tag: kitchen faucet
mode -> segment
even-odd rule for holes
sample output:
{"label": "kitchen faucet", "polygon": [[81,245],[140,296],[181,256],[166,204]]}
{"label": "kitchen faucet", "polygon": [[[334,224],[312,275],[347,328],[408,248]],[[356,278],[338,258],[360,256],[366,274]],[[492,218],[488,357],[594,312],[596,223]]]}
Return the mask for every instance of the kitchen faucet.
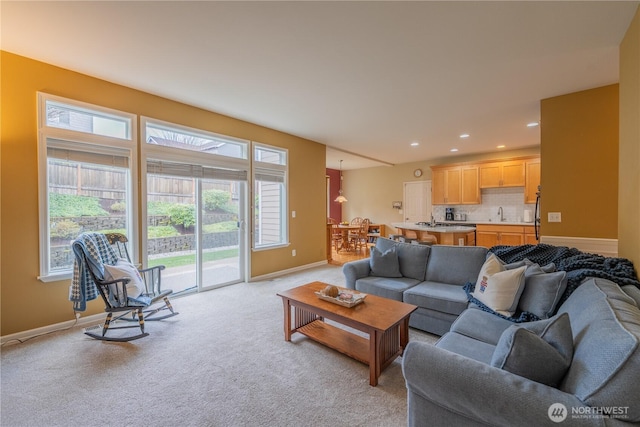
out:
{"label": "kitchen faucet", "polygon": [[499,209],[498,214],[500,217],[500,222],[504,222],[505,220],[503,216],[503,209],[500,205]]}

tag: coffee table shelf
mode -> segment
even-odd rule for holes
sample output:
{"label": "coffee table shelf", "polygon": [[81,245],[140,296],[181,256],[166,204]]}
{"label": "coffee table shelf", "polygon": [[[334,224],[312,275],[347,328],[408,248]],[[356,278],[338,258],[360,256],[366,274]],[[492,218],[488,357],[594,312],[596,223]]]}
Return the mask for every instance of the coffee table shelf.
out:
{"label": "coffee table shelf", "polygon": [[350,357],[363,363],[368,364],[369,360],[369,340],[344,330],[320,320],[315,320],[313,322],[298,328],[297,331],[319,343],[338,351]]}
{"label": "coffee table shelf", "polygon": [[[286,341],[290,341],[293,333],[300,333],[322,344],[361,362],[369,365],[370,385],[376,386],[381,373],[394,359],[402,354],[409,340],[408,326],[410,314],[417,309],[417,306],[369,294],[364,302],[353,307],[345,307],[320,299],[315,293],[325,288],[328,284],[320,282],[313,282],[276,294],[282,298],[284,310],[284,333]],[[365,333],[365,337],[325,322],[325,318],[331,321]]]}

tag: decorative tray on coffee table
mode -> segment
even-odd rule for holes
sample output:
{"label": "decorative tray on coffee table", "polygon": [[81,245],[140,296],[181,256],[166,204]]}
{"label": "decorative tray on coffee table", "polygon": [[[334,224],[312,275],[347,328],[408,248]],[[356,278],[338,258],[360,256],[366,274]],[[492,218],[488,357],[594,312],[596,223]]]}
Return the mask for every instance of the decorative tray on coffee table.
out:
{"label": "decorative tray on coffee table", "polygon": [[358,292],[351,289],[338,288],[339,292],[337,297],[332,297],[325,295],[323,291],[316,291],[315,293],[320,299],[336,304],[346,307],[353,307],[363,302],[367,294]]}

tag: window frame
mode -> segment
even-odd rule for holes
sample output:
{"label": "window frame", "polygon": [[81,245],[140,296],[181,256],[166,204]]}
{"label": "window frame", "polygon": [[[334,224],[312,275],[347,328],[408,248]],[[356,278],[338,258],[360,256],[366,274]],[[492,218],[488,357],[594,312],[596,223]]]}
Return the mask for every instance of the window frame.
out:
{"label": "window frame", "polygon": [[[247,178],[245,186],[250,187],[251,183],[250,173],[251,169],[249,155],[251,148],[251,142],[245,139],[234,137],[157,119],[145,116],[140,116],[141,165],[140,176],[141,176],[140,203],[144,208],[142,212],[140,246],[145,248],[142,252],[142,263],[146,267],[148,260],[146,248],[148,243],[147,198],[148,190],[147,186],[148,168],[148,162],[153,161],[199,165],[203,167],[221,168],[246,171]],[[227,139],[236,143],[245,144],[244,158],[231,157],[213,153],[205,153],[168,146],[147,144],[147,128],[148,124],[184,132],[188,134],[196,134],[221,139]],[[240,219],[242,224],[246,224],[246,212],[244,212],[245,217]],[[246,248],[248,242],[244,241],[242,245]],[[244,269],[249,264],[248,257]],[[244,277],[248,277],[245,270]],[[248,194],[249,190],[244,193]]]}
{"label": "window frame", "polygon": [[[288,214],[289,210],[289,155],[288,149],[258,142],[252,140],[251,153],[252,166],[251,183],[251,245],[252,251],[261,251],[287,247],[290,245],[289,220]],[[281,229],[280,231],[282,240],[278,243],[257,245],[255,233],[256,219],[255,213],[256,183],[256,175],[260,173],[268,174],[270,170],[276,175],[284,175],[282,196],[280,217]],[[256,149],[263,149],[271,151],[275,151],[283,155],[284,164],[279,164],[268,162],[263,162],[256,160]]]}
{"label": "window frame", "polygon": [[[94,149],[96,153],[105,154],[110,154],[128,158],[129,164],[128,168],[129,172],[127,186],[128,197],[127,204],[127,221],[128,231],[132,237],[137,235],[138,225],[136,219],[138,215],[138,193],[136,183],[138,182],[137,153],[137,115],[37,91],[38,120],[38,185],[39,217],[39,245],[40,255],[38,279],[43,282],[52,282],[71,278],[73,273],[72,269],[53,272],[49,271],[50,257],[49,203],[48,190],[49,184],[48,157],[47,148],[62,148],[72,151],[76,143],[78,152],[87,152],[87,148]],[[47,125],[47,105],[49,101],[88,111],[94,111],[98,114],[116,117],[128,122],[128,138],[124,139],[57,127]],[[138,252],[138,239],[131,239],[132,256],[136,256]]]}

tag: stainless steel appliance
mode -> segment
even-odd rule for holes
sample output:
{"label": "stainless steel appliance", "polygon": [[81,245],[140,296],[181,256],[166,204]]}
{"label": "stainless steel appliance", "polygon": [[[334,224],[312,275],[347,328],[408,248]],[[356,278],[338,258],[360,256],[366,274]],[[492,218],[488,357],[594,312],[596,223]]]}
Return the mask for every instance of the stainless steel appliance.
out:
{"label": "stainless steel appliance", "polygon": [[534,214],[534,222],[535,236],[537,241],[541,240],[540,239],[540,219],[541,209],[540,205],[541,193],[541,187],[542,186],[538,185],[538,190],[536,193],[536,200]]}
{"label": "stainless steel appliance", "polygon": [[448,221],[454,221],[454,208],[445,208],[445,220]]}
{"label": "stainless steel appliance", "polygon": [[457,221],[466,221],[466,214],[464,213],[454,213],[454,220]]}

